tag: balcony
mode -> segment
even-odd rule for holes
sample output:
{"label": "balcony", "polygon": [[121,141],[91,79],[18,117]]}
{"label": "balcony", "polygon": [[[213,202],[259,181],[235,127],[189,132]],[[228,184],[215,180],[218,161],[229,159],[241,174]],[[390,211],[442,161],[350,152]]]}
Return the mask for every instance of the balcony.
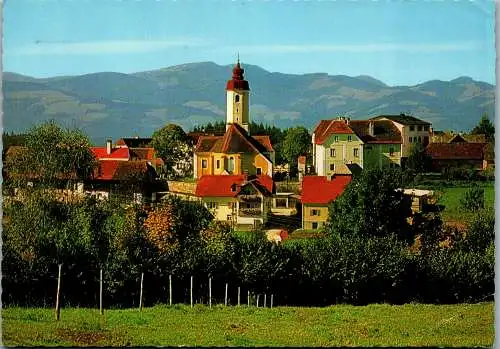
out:
{"label": "balcony", "polygon": [[262,210],[259,208],[241,208],[240,207],[238,216],[241,217],[260,218],[262,217]]}

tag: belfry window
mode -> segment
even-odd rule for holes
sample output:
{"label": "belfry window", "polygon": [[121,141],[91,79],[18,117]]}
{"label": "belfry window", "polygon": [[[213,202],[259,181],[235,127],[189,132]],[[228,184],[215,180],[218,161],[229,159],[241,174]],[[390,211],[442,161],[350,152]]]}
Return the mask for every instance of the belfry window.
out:
{"label": "belfry window", "polygon": [[239,95],[235,95],[235,101],[237,104],[240,100],[240,96]]}

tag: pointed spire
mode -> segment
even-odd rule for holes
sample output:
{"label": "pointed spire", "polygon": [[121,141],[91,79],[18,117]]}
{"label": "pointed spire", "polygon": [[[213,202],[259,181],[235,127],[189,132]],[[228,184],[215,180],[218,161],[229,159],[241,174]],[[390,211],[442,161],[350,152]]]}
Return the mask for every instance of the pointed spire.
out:
{"label": "pointed spire", "polygon": [[237,64],[240,64],[239,51],[237,54]]}

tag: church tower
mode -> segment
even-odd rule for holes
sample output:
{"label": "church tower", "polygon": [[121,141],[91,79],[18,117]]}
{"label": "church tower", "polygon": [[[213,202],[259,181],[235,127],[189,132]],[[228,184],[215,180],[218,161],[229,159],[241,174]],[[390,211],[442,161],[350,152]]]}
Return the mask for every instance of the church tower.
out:
{"label": "church tower", "polygon": [[238,57],[238,60],[232,71],[232,79],[227,81],[226,90],[227,101],[226,104],[227,109],[226,116],[226,131],[230,126],[232,124],[238,124],[249,133],[249,90],[250,92],[248,81],[244,80],[244,69],[242,69]]}

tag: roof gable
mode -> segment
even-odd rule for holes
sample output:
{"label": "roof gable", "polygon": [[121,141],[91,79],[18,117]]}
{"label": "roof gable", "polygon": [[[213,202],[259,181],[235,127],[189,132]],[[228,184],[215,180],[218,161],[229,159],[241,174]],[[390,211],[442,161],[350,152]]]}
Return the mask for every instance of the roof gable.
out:
{"label": "roof gable", "polygon": [[409,115],[401,114],[399,115],[381,115],[374,117],[373,117],[369,120],[375,120],[386,119],[405,125],[430,125],[431,123],[425,121],[414,117]]}
{"label": "roof gable", "polygon": [[257,153],[274,152],[269,136],[258,136],[252,137],[240,126],[236,124],[232,124],[228,129],[223,136],[200,136],[194,152],[236,153]]}
{"label": "roof gable", "polygon": [[[350,127],[356,134],[364,143],[378,143],[397,144],[401,144],[402,142],[401,134],[397,127],[389,120],[355,120],[350,122]],[[373,135],[370,134],[370,126],[371,122],[373,125]]]}
{"label": "roof gable", "polygon": [[354,134],[353,130],[349,126],[351,121],[345,120],[338,120],[321,120],[319,124],[316,127],[314,132],[315,136],[315,144],[323,144],[331,135],[336,134]]}

